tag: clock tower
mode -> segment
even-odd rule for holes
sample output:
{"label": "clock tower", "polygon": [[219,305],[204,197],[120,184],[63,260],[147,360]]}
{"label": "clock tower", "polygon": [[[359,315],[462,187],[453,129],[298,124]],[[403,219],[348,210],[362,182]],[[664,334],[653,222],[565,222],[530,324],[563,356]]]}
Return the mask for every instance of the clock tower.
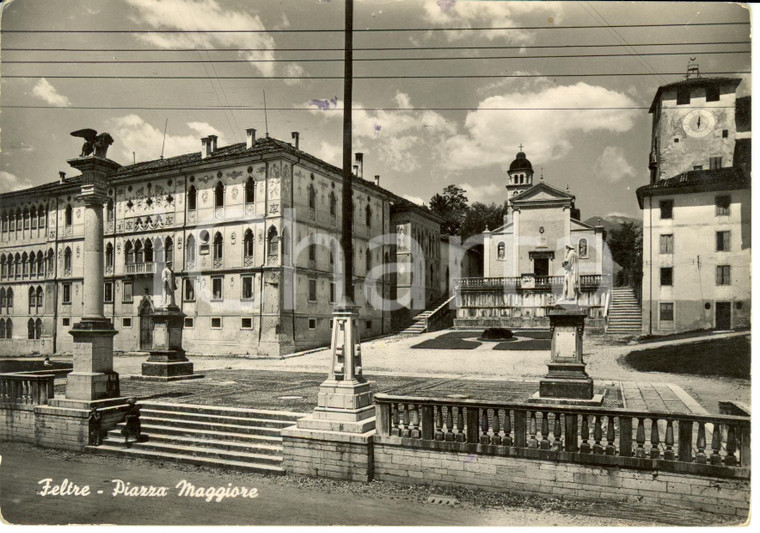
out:
{"label": "clock tower", "polygon": [[733,156],[736,139],[735,105],[737,88],[741,78],[701,78],[696,65],[691,64],[686,79],[659,87],[649,111],[653,115],[652,136],[649,168],[651,185],[687,171],[716,169],[734,166]]}

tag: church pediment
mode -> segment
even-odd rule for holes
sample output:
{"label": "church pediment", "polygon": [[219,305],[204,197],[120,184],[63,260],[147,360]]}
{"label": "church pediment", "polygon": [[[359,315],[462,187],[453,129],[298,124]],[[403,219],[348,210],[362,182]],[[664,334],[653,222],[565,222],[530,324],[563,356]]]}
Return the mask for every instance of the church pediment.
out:
{"label": "church pediment", "polygon": [[511,198],[511,203],[518,205],[522,203],[540,203],[549,202],[553,203],[557,202],[560,203],[571,202],[574,200],[574,196],[567,192],[552,187],[547,184],[542,182]]}

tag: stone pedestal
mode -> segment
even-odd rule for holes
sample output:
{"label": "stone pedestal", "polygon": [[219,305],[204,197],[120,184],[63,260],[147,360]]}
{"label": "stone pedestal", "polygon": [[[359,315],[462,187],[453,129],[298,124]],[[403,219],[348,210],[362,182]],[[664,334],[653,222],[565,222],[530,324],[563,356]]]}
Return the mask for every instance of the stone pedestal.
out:
{"label": "stone pedestal", "polygon": [[120,395],[118,374],[113,371],[113,337],[117,334],[109,320],[83,320],[73,326],[69,333],[73,336],[73,371],[67,375],[66,392],[66,399],[76,400],[91,401],[117,397]]}
{"label": "stone pedestal", "polygon": [[182,347],[182,336],[184,315],[176,305],[172,305],[153,311],[153,347],[150,351],[150,355],[147,361],[142,364],[142,379],[161,381],[170,381],[184,379],[190,379],[203,377],[202,375],[193,373],[193,363],[188,360]]}
{"label": "stone pedestal", "polygon": [[551,346],[551,359],[548,365],[548,372],[539,384],[539,391],[528,400],[532,402],[583,405],[601,405],[604,394],[594,394],[593,379],[586,373],[583,358],[583,341],[584,322],[586,315],[582,308],[574,304],[561,303],[548,313],[552,335]]}

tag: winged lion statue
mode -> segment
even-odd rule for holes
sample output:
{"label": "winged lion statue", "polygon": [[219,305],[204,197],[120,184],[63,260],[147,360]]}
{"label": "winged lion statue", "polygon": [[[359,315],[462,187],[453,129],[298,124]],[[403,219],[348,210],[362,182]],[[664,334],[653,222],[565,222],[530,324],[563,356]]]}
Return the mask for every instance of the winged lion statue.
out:
{"label": "winged lion statue", "polygon": [[99,134],[93,129],[86,128],[72,132],[71,135],[75,137],[80,137],[85,139],[80,157],[85,157],[90,156],[106,158],[107,151],[109,147],[115,140],[106,132]]}

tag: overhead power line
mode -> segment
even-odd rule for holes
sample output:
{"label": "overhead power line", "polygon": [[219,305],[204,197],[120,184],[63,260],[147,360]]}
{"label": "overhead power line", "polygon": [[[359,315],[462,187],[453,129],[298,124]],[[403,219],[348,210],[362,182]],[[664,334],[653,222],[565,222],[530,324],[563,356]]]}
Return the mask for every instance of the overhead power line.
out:
{"label": "overhead power line", "polygon": [[[749,25],[750,21],[725,21],[723,22],[694,22],[672,23],[624,24],[549,26],[478,27],[422,28],[361,28],[352,30],[356,33],[391,32],[401,32],[496,31],[543,30],[576,29],[636,28],[664,27],[662,28],[683,27],[723,26],[744,26]],[[35,34],[39,33],[60,34],[151,34],[156,33],[165,34],[210,33],[232,34],[261,33],[343,33],[343,29],[308,28],[290,29],[251,29],[228,30],[210,29],[181,30],[175,29],[155,29],[151,30],[129,29],[65,29],[9,29],[1,30],[0,34]]]}
{"label": "overhead power line", "polygon": [[[667,52],[633,53],[591,54],[583,54],[561,55],[551,54],[527,56],[516,55],[508,56],[473,56],[421,57],[376,58],[355,58],[353,62],[382,62],[405,61],[500,60],[548,59],[568,59],[656,56],[694,56],[736,54],[750,54],[751,50],[731,50],[727,51],[689,51]],[[185,60],[179,59],[155,60],[4,60],[3,64],[107,64],[111,65],[120,64],[183,64],[206,63],[277,63],[284,62],[291,63],[314,62],[343,62],[343,58],[304,58],[290,59],[281,58],[277,59],[217,59]]]}
{"label": "overhead power line", "polygon": [[[353,108],[354,111],[412,112],[417,111],[552,111],[597,111],[620,110],[648,110],[650,106],[633,106],[575,107],[571,106],[557,107],[437,107],[396,108],[392,107],[365,107]],[[264,111],[265,107],[239,105],[221,106],[55,106],[33,105],[4,105],[3,109],[48,109],[71,110],[148,110],[171,111],[208,111],[225,110]],[[269,107],[265,109],[269,111],[300,112],[335,112],[342,111],[342,108],[335,108],[321,109],[317,107]],[[690,109],[708,108],[713,109],[733,109],[733,106],[690,106]]]}

